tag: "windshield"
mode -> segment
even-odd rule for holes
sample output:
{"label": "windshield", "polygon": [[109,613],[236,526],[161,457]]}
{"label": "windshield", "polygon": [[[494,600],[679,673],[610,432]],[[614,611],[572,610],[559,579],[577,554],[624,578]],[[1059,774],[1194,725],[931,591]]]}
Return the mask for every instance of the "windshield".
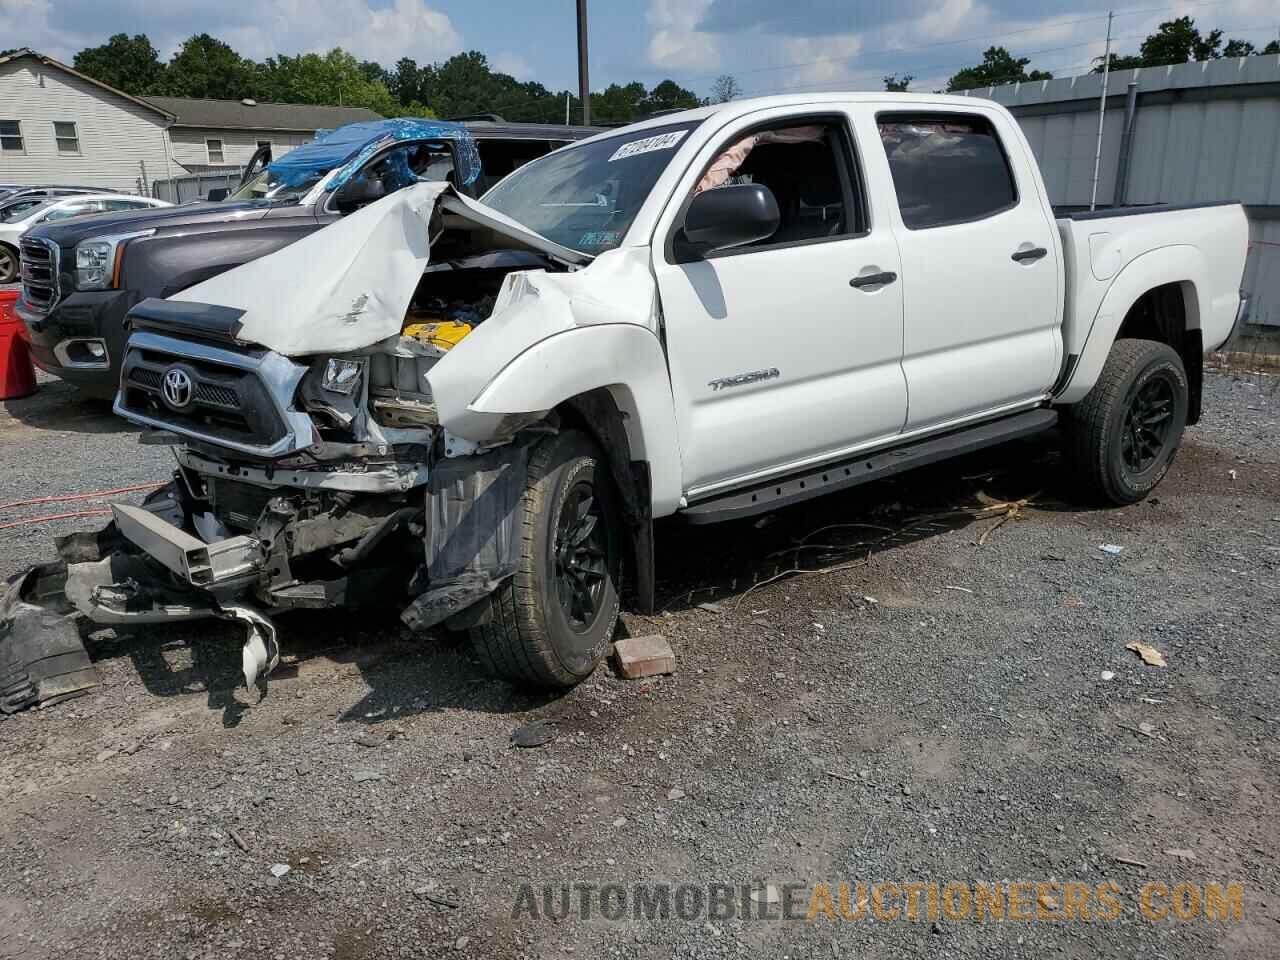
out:
{"label": "windshield", "polygon": [[33,208],[48,203],[48,198],[42,197],[30,197],[14,200],[7,204],[0,204],[0,222],[13,222],[24,218]]}
{"label": "windshield", "polygon": [[484,203],[538,233],[569,248],[595,254],[618,247],[647,196],[685,138],[699,123],[690,122],[624,133],[615,137],[560,149],[520,168],[482,197]]}
{"label": "windshield", "polygon": [[287,203],[300,201],[328,171],[312,171],[300,177],[296,171],[288,171],[287,177],[280,172],[267,168],[225,198],[230,201],[247,201],[254,200]]}

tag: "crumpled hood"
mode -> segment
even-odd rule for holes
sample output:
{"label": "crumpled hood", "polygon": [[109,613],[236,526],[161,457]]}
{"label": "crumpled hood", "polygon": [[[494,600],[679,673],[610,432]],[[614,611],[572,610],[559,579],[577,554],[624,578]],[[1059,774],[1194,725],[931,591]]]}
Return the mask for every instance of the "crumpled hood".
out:
{"label": "crumpled hood", "polygon": [[437,208],[497,232],[519,246],[541,252],[565,264],[582,266],[593,258],[555,243],[480,203],[460,195],[448,183],[430,182],[403,189],[279,250],[174,294],[168,300],[228,307],[241,312],[235,339],[260,345],[289,357],[358,350],[400,333],[408,306],[431,253],[430,221]]}

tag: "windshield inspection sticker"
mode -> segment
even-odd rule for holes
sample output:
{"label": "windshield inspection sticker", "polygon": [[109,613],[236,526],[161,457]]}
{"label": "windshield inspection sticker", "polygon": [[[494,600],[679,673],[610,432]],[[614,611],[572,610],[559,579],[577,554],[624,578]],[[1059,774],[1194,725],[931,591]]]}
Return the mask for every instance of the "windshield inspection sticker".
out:
{"label": "windshield inspection sticker", "polygon": [[612,162],[650,152],[670,149],[676,146],[685,136],[688,131],[676,131],[665,134],[629,142],[618,148],[610,158],[608,162]]}

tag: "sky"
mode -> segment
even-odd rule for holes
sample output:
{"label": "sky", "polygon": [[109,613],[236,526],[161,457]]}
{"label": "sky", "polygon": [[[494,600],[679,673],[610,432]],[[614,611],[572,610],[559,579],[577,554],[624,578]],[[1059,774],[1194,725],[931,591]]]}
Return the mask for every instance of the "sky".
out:
{"label": "sky", "polygon": [[[1189,13],[1203,30],[1215,27],[1261,47],[1279,34],[1280,8],[1274,0],[1130,0],[1128,7],[1104,0],[588,0],[592,89],[638,80],[650,86],[668,77],[704,96],[720,73],[733,75],[746,95],[838,89],[879,89],[885,73],[913,74],[912,90],[937,90],[954,71],[980,61],[983,49],[996,43],[1061,76],[1088,72],[1092,59],[1103,54],[1107,8],[1115,9],[1115,48],[1130,53],[1162,21]],[[209,32],[254,59],[341,47],[388,66],[404,55],[425,64],[471,48],[483,51],[498,69],[554,89],[576,88],[575,0],[77,0],[0,0],[0,46],[27,46],[68,63],[77,51],[119,32],[147,34],[166,60],[186,36]]]}

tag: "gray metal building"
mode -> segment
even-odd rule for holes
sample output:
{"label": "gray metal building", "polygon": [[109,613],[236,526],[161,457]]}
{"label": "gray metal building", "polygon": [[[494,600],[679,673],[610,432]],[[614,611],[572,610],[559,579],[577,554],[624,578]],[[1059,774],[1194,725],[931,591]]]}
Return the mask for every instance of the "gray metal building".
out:
{"label": "gray metal building", "polygon": [[[1280,330],[1280,56],[1269,55],[1112,72],[1109,80],[1097,198],[1098,206],[1238,200],[1246,205],[1251,225],[1251,248],[1243,286],[1253,297],[1252,323]],[[1022,126],[1040,164],[1053,204],[1069,209],[1087,208],[1090,202],[1102,82],[1101,74],[1006,85],[967,91],[968,95],[991,98],[1009,108]]]}

